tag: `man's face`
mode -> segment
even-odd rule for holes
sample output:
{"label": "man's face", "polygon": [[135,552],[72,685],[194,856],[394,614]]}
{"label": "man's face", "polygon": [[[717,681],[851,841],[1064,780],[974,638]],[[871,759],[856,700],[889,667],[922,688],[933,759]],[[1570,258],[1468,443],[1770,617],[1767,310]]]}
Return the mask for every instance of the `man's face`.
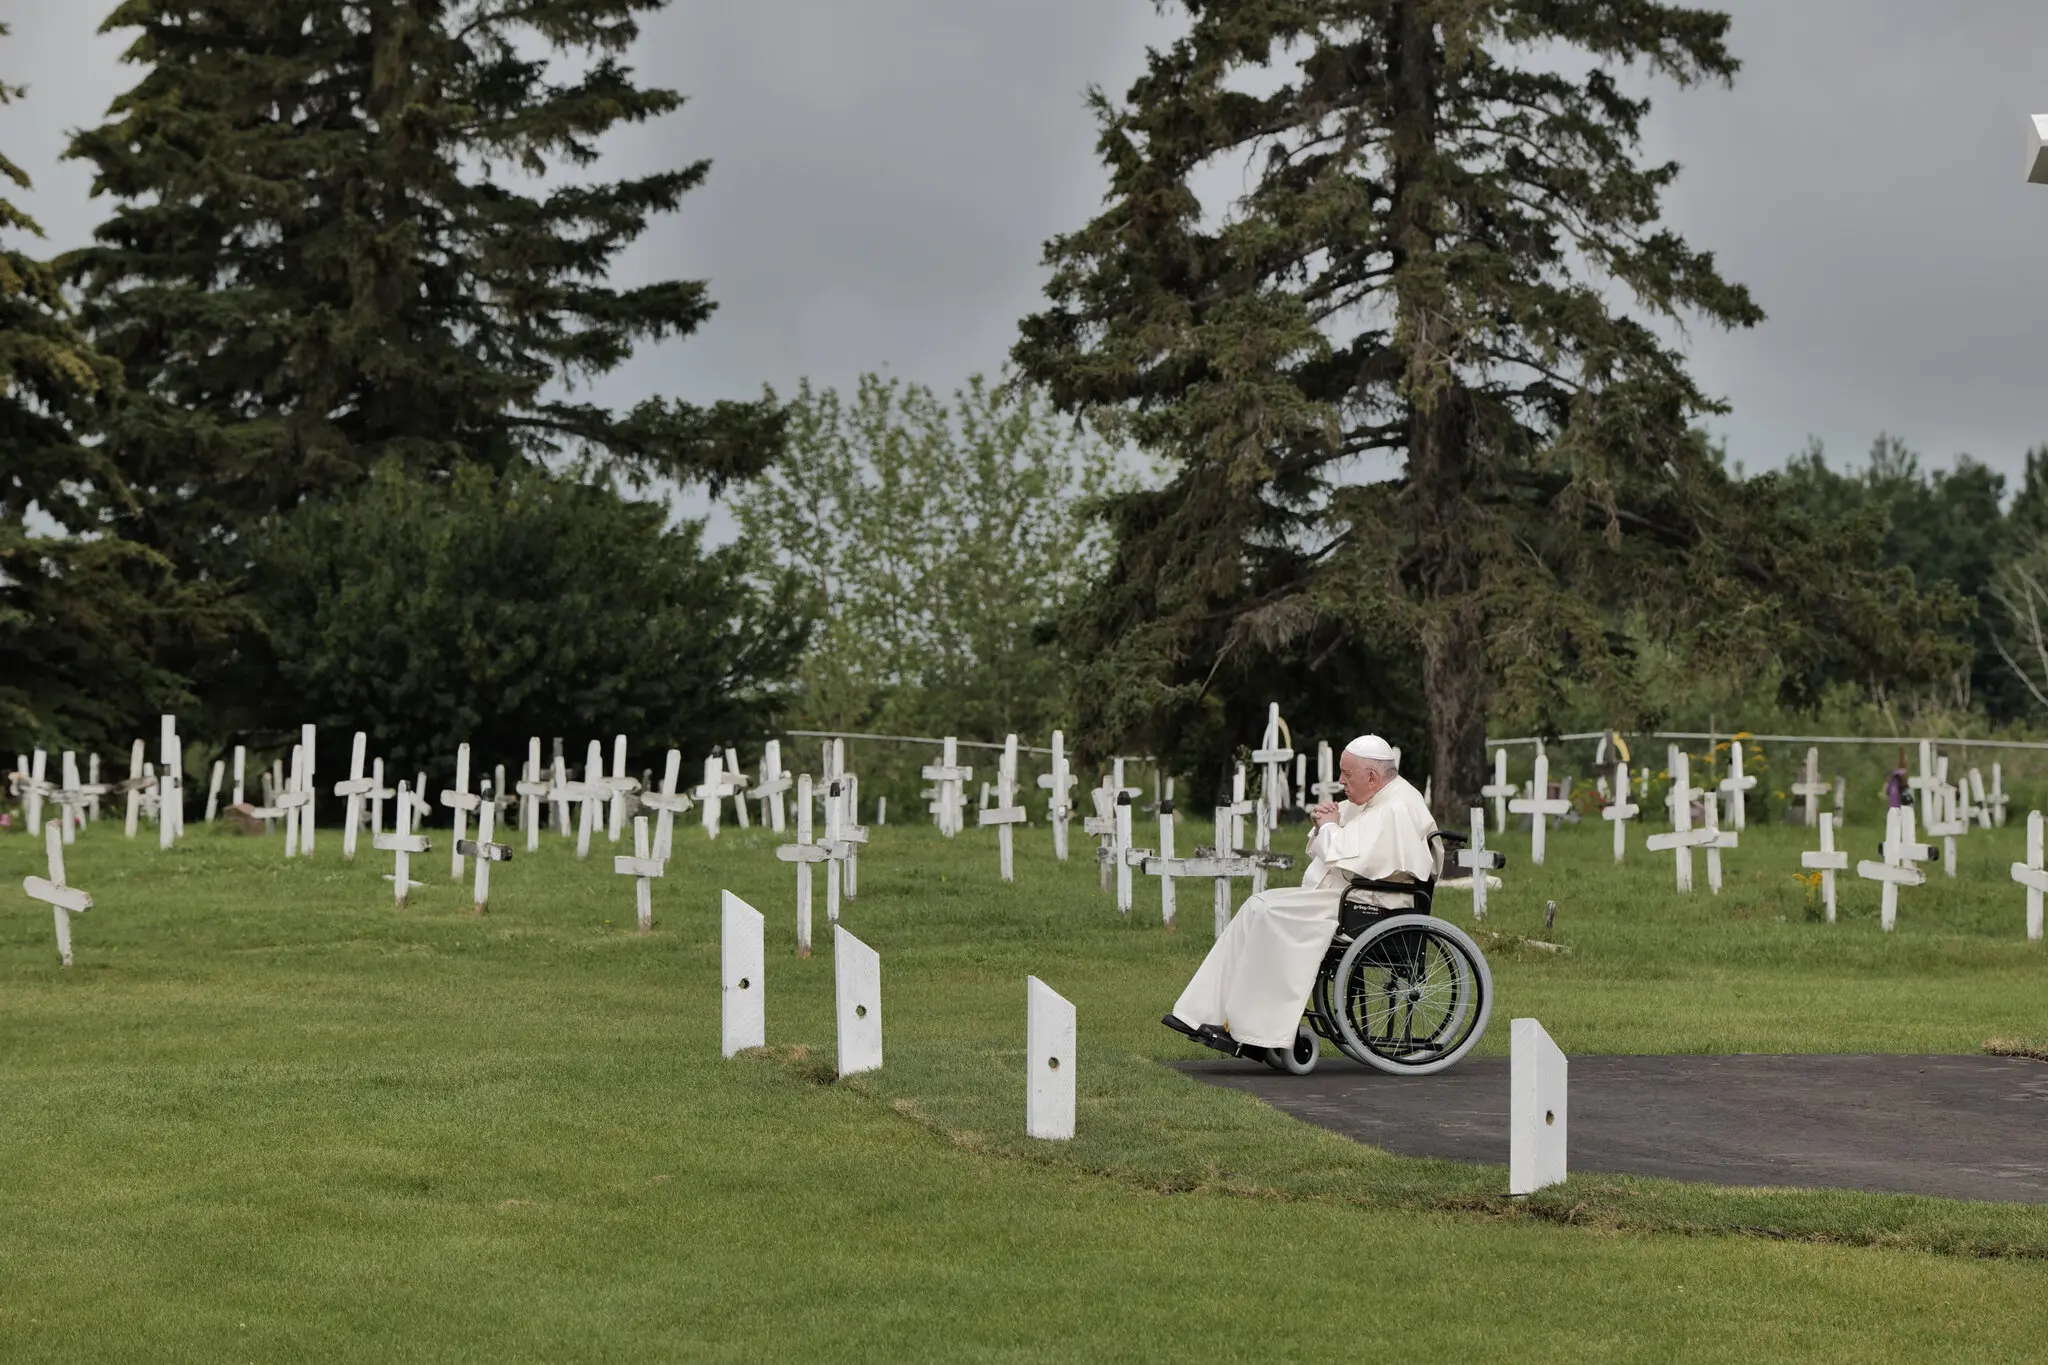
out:
{"label": "man's face", "polygon": [[1340,762],[1340,779],[1347,798],[1355,804],[1364,805],[1385,786],[1387,781],[1377,767],[1345,750]]}

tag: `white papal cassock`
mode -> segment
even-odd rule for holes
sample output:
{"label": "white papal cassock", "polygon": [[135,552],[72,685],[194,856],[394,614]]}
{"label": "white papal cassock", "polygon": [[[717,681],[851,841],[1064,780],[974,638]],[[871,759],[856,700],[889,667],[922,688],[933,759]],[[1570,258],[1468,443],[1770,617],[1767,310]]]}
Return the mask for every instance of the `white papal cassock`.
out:
{"label": "white papal cassock", "polygon": [[[1428,879],[1436,869],[1430,839],[1437,827],[1419,791],[1398,775],[1363,805],[1342,801],[1337,821],[1320,826],[1308,840],[1310,863],[1300,888],[1275,888],[1247,899],[1173,1008],[1173,1015],[1189,1026],[1221,1025],[1241,1044],[1276,1047],[1292,1044],[1320,963],[1338,926],[1338,905],[1348,874],[1374,880]],[[1407,899],[1389,892],[1369,895],[1375,903],[1399,907]]]}

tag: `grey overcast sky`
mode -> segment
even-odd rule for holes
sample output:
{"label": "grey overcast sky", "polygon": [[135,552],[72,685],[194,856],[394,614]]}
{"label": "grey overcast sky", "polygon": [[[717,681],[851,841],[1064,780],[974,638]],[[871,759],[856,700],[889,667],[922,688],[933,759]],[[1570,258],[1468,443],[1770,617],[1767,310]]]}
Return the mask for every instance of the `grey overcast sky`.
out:
{"label": "grey overcast sky", "polygon": [[[873,368],[946,388],[1002,364],[1019,318],[1038,304],[1043,240],[1086,220],[1104,189],[1083,92],[1093,82],[1119,93],[1176,26],[1143,0],[680,0],[648,22],[634,61],[645,76],[691,97],[681,114],[614,138],[604,175],[700,157],[714,160],[710,180],[632,251],[628,276],[708,278],[721,310],[694,339],[648,352],[599,390],[616,401],[655,391],[700,400],[789,387],[801,376],[838,386]],[[1771,317],[1750,333],[1695,330],[1689,341],[1699,379],[1734,405],[1719,425],[1733,457],[1753,469],[1778,463],[1817,436],[1838,461],[1859,459],[1880,429],[1896,433],[1938,465],[1965,451],[2009,473],[2048,432],[2041,396],[2048,358],[2034,345],[2048,301],[2048,188],[2023,184],[2026,115],[2048,108],[2048,6],[2021,0],[1731,0],[1733,45],[1745,68],[1732,91],[1658,89],[1647,149],[1686,168],[1668,202],[1669,221],[1750,287]],[[117,61],[124,39],[94,35],[109,0],[0,0],[14,36],[0,41],[0,78],[30,85],[28,98],[0,111],[0,147],[36,178],[24,201],[59,247],[85,241],[100,213],[82,166],[57,160],[68,130],[96,121],[134,73]]]}

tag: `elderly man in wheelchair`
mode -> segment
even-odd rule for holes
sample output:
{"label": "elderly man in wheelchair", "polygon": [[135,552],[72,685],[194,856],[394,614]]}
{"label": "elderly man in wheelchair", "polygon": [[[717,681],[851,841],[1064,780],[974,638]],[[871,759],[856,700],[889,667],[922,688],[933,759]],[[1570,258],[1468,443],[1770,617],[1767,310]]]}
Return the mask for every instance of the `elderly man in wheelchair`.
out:
{"label": "elderly man in wheelchair", "polygon": [[1449,847],[1465,841],[1439,830],[1419,792],[1399,775],[1397,753],[1378,735],[1364,735],[1345,746],[1340,773],[1346,800],[1316,806],[1307,851],[1311,859],[1301,887],[1270,889],[1247,900],[1162,1023],[1210,1047],[1301,1075],[1315,1069],[1324,1038],[1361,1063],[1392,1074],[1424,1075],[1455,1064],[1481,1039],[1490,1012],[1492,985],[1487,961],[1467,934],[1433,915],[1433,896]]}

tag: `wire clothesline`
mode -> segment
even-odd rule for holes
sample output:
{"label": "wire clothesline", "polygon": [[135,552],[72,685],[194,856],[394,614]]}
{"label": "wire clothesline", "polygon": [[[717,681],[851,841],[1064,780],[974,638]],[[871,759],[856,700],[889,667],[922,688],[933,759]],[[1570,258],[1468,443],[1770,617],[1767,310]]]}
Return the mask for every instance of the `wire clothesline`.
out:
{"label": "wire clothesline", "polygon": [[[1947,746],[1998,748],[2029,750],[2048,750],[2048,742],[1982,739],[1954,736],[1879,736],[1873,737],[1800,735],[1741,732],[1742,738],[1762,742],[1825,744],[1850,744],[1903,745],[1924,742]],[[1485,740],[1488,748],[1509,746],[1601,740],[1610,732],[1591,732],[1547,737],[1522,737]],[[1715,742],[1736,738],[1733,732],[1689,732],[1651,731],[1651,738],[1675,740],[1704,740]]]}

